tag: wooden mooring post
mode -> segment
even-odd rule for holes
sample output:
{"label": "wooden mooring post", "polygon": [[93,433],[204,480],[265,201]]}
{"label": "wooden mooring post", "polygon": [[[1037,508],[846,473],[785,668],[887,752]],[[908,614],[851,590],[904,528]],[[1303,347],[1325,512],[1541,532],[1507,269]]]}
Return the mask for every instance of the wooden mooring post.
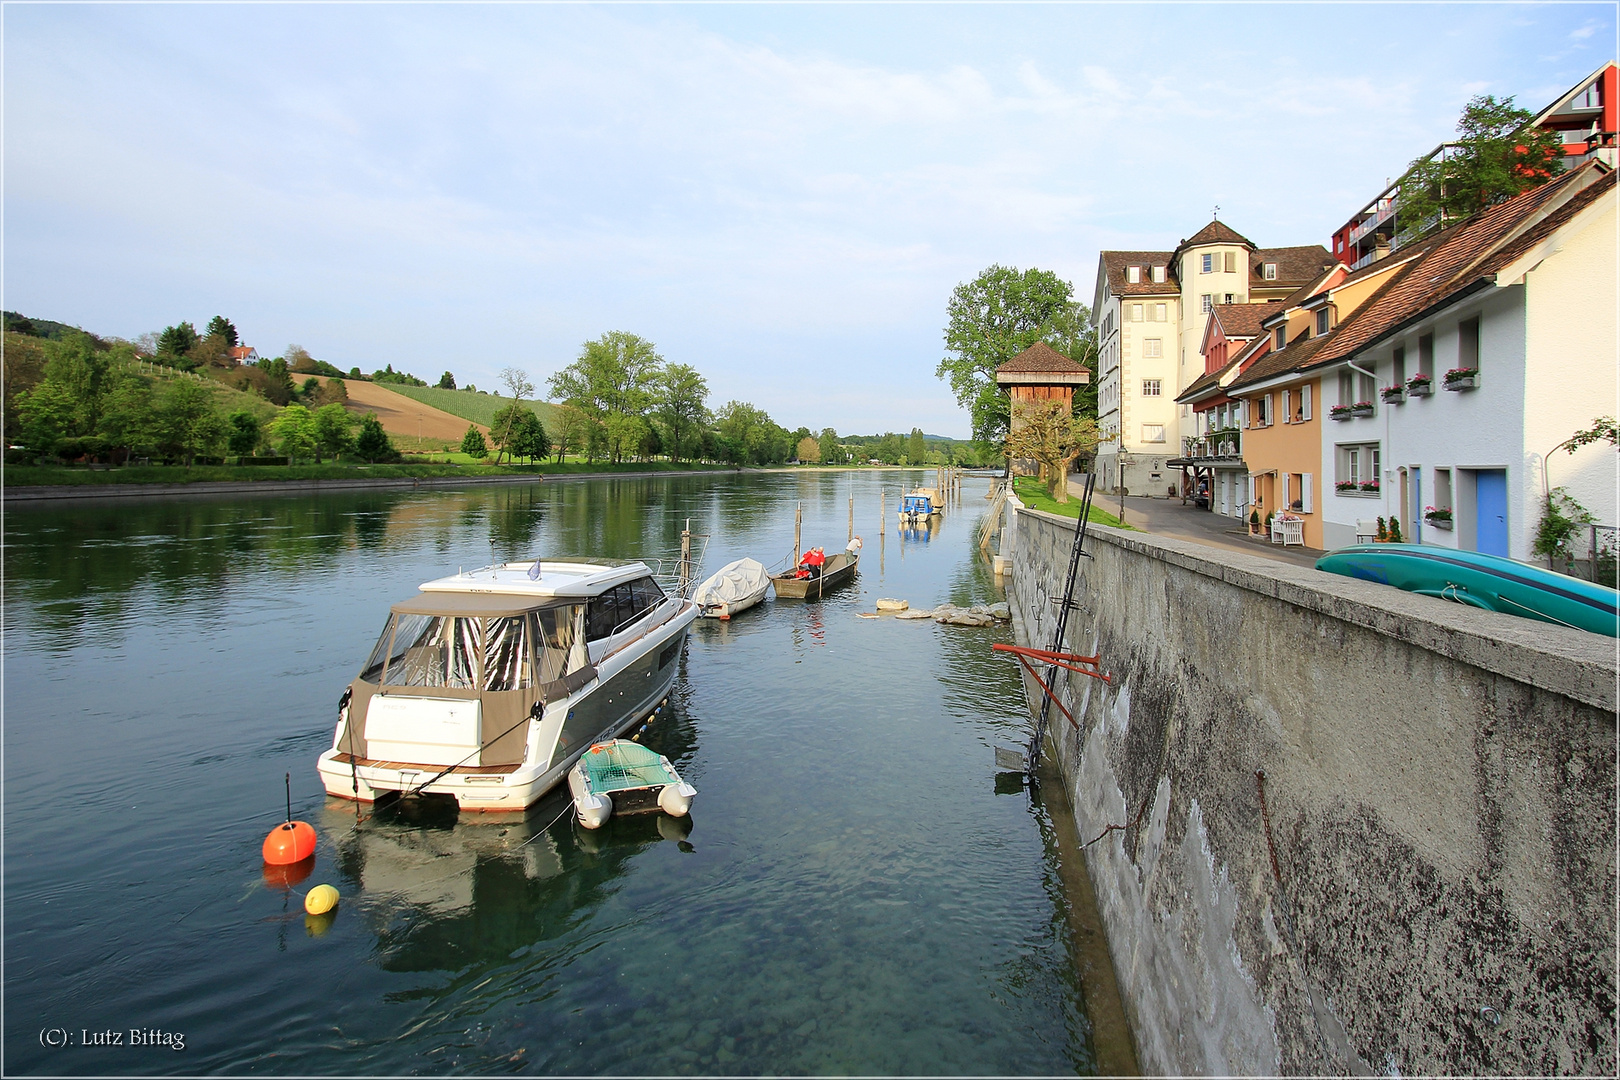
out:
{"label": "wooden mooring post", "polygon": [[795,516],[794,539],[793,565],[797,566],[800,560],[801,554],[802,505],[802,501],[797,504]]}
{"label": "wooden mooring post", "polygon": [[852,490],[849,497],[848,522],[848,541],[853,541],[854,537],[854,498]]}
{"label": "wooden mooring post", "polygon": [[686,519],[684,528],[681,534],[681,543],[679,569],[679,586],[682,597],[686,595],[691,583],[692,573],[690,519]]}

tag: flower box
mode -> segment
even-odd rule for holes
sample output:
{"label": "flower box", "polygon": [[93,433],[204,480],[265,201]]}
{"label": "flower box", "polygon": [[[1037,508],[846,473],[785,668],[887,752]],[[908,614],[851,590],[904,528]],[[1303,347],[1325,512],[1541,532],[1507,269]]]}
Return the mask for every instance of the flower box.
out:
{"label": "flower box", "polygon": [[1448,391],[1460,391],[1474,389],[1478,384],[1478,370],[1471,368],[1453,369],[1447,372],[1444,377],[1444,389]]}
{"label": "flower box", "polygon": [[1381,489],[1378,480],[1360,483],[1360,488],[1361,492],[1374,495],[1379,494]]}
{"label": "flower box", "polygon": [[1433,389],[1432,381],[1427,375],[1417,374],[1407,381],[1406,386],[1407,395],[1413,397],[1428,396],[1432,395]]}
{"label": "flower box", "polygon": [[1406,397],[1406,388],[1404,384],[1399,384],[1392,386],[1386,387],[1381,390],[1381,400],[1387,403],[1398,404],[1403,403]]}
{"label": "flower box", "polygon": [[1345,494],[1353,494],[1359,492],[1359,483],[1352,481],[1343,481],[1335,483],[1335,489],[1336,493]]}
{"label": "flower box", "polygon": [[1351,415],[1358,417],[1370,417],[1374,415],[1375,411],[1373,403],[1369,401],[1364,401],[1356,403],[1350,407]]}
{"label": "flower box", "polygon": [[1437,508],[1432,506],[1427,508],[1424,514],[1425,522],[1437,529],[1448,531],[1453,530],[1453,514],[1450,508]]}
{"label": "flower box", "polygon": [[1330,419],[1337,421],[1346,421],[1352,417],[1352,411],[1350,406],[1342,405],[1335,405],[1330,408],[1329,413]]}

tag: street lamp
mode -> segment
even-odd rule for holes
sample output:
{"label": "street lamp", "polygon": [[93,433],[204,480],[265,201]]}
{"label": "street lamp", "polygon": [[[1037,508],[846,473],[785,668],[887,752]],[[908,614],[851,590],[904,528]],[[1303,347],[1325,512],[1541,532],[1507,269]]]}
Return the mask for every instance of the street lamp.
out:
{"label": "street lamp", "polygon": [[1120,501],[1119,518],[1121,525],[1125,525],[1125,505],[1124,500],[1127,490],[1124,483],[1125,470],[1132,462],[1128,453],[1122,445],[1116,456],[1119,472],[1119,481],[1117,487]]}

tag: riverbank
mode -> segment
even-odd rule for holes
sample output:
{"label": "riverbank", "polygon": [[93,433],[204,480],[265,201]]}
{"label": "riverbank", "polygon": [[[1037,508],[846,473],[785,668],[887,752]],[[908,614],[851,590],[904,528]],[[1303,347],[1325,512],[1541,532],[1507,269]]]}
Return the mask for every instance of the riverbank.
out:
{"label": "riverbank", "polygon": [[[1054,709],[1049,747],[1064,774],[1087,861],[1143,1071],[1152,1074],[1614,1074],[1616,663],[1612,640],[1177,539],[1098,527],[1091,532],[1062,649],[1098,657],[1109,682],[1065,675],[1057,696],[1074,721]],[[1020,512],[1007,592],[1020,645],[1048,645],[1072,549],[1075,522],[1028,510]]]}

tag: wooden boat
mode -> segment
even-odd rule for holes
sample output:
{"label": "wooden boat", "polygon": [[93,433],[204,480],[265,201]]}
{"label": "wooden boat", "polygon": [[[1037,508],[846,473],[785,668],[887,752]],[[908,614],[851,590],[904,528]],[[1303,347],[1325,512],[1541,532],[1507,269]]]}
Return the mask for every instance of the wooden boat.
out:
{"label": "wooden boat", "polygon": [[599,829],[610,816],[662,812],[673,817],[685,817],[697,790],[684,782],[667,758],[631,740],[615,739],[593,745],[581,756],[567,776],[579,822],[587,829]]}
{"label": "wooden boat", "polygon": [[772,575],[771,581],[778,598],[815,600],[821,598],[825,593],[848,583],[855,575],[858,562],[859,538],[855,538],[847,549],[827,558],[816,573],[812,568],[804,578],[797,575],[804,568],[802,563],[782,574]]}
{"label": "wooden boat", "polygon": [[1620,593],[1613,589],[1502,557],[1427,545],[1397,544],[1363,544],[1330,552],[1315,563],[1319,570],[1367,580],[1494,611],[1562,625],[1610,636],[1620,636]]}
{"label": "wooden boat", "polygon": [[770,588],[770,576],[763,565],[753,559],[743,558],[728,564],[696,588],[691,597],[701,617],[712,617],[724,620],[759,603]]}

